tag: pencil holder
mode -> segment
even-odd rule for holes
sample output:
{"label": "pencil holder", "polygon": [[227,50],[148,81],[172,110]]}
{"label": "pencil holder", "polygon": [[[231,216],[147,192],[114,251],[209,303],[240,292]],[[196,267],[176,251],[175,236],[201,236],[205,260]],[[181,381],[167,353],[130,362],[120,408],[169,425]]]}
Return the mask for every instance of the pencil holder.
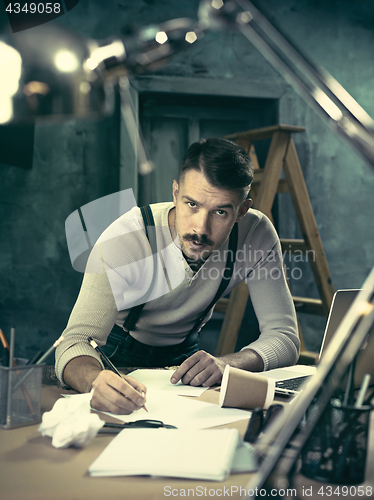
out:
{"label": "pencil holder", "polygon": [[41,402],[42,370],[44,365],[21,365],[17,359],[17,366],[12,368],[0,366],[0,428],[9,429],[34,424],[40,422],[41,418],[40,412]]}
{"label": "pencil holder", "polygon": [[[359,484],[365,481],[365,474],[370,417],[370,413],[373,407],[368,405],[357,408],[352,406],[342,407],[340,400],[333,400],[327,407],[312,432],[301,453],[302,463],[301,472],[306,476],[315,480],[337,484]],[[315,408],[311,407],[312,414]],[[313,414],[307,417],[313,418]]]}

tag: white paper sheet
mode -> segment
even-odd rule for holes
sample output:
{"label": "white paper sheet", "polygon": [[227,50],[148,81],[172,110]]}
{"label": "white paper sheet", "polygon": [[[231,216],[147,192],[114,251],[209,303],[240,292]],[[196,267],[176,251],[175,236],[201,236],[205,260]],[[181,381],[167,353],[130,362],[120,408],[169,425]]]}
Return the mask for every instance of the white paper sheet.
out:
{"label": "white paper sheet", "polygon": [[166,424],[174,425],[179,429],[204,429],[221,425],[236,421],[245,419],[250,417],[251,413],[247,411],[233,408],[220,408],[218,405],[204,402],[160,391],[149,391],[147,394],[147,400],[146,405],[148,413],[140,409],[130,415],[110,415],[126,422],[130,422],[142,419],[151,419],[160,420]]}
{"label": "white paper sheet", "polygon": [[[108,412],[102,412],[108,415],[116,418],[125,422],[131,422],[143,419],[161,420],[165,424],[173,425],[180,429],[204,429],[221,425],[249,418],[252,412],[233,408],[220,408],[218,405],[195,400],[194,398],[187,398],[182,396],[166,393],[162,391],[152,391],[147,394],[147,400],[146,404],[148,412],[143,409],[138,410],[129,415],[119,415]],[[74,398],[79,395],[69,395],[63,394],[64,397],[70,398]]]}
{"label": "white paper sheet", "polygon": [[181,395],[198,397],[205,391],[209,388],[207,387],[195,387],[188,385],[184,385],[181,381],[174,385],[170,381],[173,371],[171,370],[143,369],[139,369],[128,374],[145,385],[149,389],[169,392]]}

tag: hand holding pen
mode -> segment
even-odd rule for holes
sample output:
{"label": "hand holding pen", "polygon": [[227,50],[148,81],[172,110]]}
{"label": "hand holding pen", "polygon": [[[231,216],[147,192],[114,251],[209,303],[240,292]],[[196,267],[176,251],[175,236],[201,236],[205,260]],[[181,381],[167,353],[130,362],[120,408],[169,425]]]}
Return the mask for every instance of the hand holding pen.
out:
{"label": "hand holding pen", "polygon": [[102,411],[109,411],[116,414],[129,414],[143,407],[147,411],[145,407],[145,401],[146,387],[134,378],[128,376],[124,377],[102,351],[95,340],[90,337],[88,339],[90,344],[100,355],[103,361],[110,369],[101,371],[93,382],[91,387],[95,388],[91,402],[91,406],[96,409]]}

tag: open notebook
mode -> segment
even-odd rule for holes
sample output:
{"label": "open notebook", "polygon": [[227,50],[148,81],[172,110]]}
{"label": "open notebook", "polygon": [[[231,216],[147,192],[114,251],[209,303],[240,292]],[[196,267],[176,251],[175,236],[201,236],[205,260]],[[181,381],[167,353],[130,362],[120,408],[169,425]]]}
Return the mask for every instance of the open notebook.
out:
{"label": "open notebook", "polygon": [[[316,370],[316,366],[297,365],[295,366],[276,369],[261,373],[264,376],[275,380],[275,392],[278,394],[289,395],[293,395],[299,392],[305,385]],[[320,359],[332,339],[338,327],[359,291],[355,289],[338,290],[334,295],[327,322],[319,355]],[[355,375],[355,386],[359,387],[365,373],[370,373],[374,375],[374,340],[373,329],[369,336],[368,343],[360,352],[357,359]]]}

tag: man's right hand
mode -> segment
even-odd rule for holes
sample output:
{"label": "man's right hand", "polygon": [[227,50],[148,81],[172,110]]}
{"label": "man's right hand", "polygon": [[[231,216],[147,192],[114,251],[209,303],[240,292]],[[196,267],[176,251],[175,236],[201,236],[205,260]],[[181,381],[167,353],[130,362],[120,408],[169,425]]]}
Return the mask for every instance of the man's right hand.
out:
{"label": "man's right hand", "polygon": [[79,356],[71,360],[65,367],[63,375],[64,382],[73,389],[81,393],[90,392],[93,387],[94,391],[90,406],[98,410],[111,412],[117,414],[129,414],[136,410],[140,409],[146,403],[146,387],[131,376],[125,376],[123,379],[113,372],[108,370],[103,370],[99,362],[94,358],[90,356]]}
{"label": "man's right hand", "polygon": [[91,402],[92,408],[103,411],[108,411],[112,413],[126,415],[140,409],[145,404],[146,400],[145,396],[146,392],[146,387],[142,384],[132,377],[126,376],[123,379],[113,372],[106,370],[102,370],[92,383],[94,390]]}

